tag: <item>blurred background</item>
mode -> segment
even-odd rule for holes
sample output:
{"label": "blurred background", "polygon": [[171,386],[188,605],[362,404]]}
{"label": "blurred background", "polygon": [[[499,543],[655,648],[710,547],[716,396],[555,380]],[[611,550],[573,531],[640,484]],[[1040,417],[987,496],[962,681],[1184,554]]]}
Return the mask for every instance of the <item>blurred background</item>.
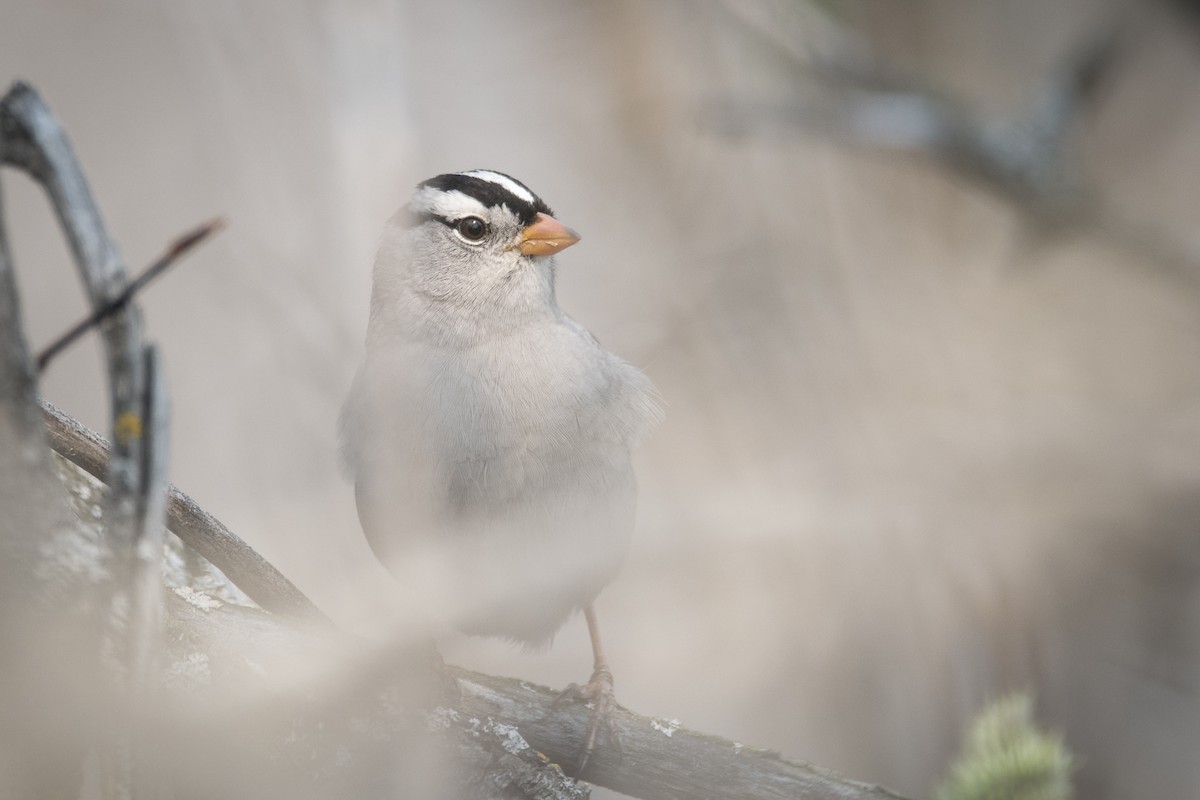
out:
{"label": "blurred background", "polygon": [[[267,557],[346,628],[381,637],[394,622],[388,575],[372,560],[336,462],[336,417],[361,353],[373,252],[384,222],[421,179],[452,170],[496,168],[524,180],[585,238],[559,261],[560,303],[613,350],[646,369],[667,402],[667,420],[639,453],[640,524],[626,569],[597,604],[621,703],[633,709],[807,760],[916,796],[930,796],[973,713],[1006,689],[1031,688],[1042,723],[1061,730],[1079,758],[1079,797],[1193,797],[1200,793],[1200,232],[1200,16],[1192,3],[1121,0],[681,0],[442,2],[0,0],[0,79],[32,81],[68,129],[107,221],[132,270],[150,262],[174,236],[218,214],[230,227],[144,294],[149,335],[165,353],[173,406],[172,480]],[[83,315],[85,301],[45,200],[24,177],[5,172],[4,203],[35,348]],[[448,662],[559,686],[588,677],[591,657],[581,619],[564,627],[550,653],[526,654],[503,643],[449,636],[442,644]],[[107,435],[100,352],[94,337],[57,360],[42,384],[47,399]]]}

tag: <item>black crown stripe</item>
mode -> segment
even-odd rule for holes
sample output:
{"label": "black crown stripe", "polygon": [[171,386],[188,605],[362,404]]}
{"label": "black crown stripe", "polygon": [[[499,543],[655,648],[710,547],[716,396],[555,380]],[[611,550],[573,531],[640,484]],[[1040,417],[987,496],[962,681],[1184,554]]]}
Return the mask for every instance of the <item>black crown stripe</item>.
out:
{"label": "black crown stripe", "polygon": [[[516,195],[502,186],[482,178],[458,173],[448,173],[418,183],[417,190],[428,187],[444,191],[459,191],[477,200],[489,208],[505,205],[516,215],[524,226],[532,223],[539,212],[553,217],[553,212],[537,195],[530,191],[534,199],[533,204]],[[509,178],[519,185],[524,186],[521,182]]]}

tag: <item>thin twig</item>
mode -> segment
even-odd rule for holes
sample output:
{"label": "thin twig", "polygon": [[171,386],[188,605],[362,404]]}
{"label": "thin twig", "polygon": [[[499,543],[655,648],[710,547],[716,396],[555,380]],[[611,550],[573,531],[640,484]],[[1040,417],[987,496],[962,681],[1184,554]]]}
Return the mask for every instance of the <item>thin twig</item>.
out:
{"label": "thin twig", "polygon": [[84,334],[123,308],[142,290],[194,247],[224,227],[224,220],[216,218],[179,237],[157,260],[148,267],[116,297],[95,310],[44,348],[36,359],[39,373],[44,371],[50,361]]}

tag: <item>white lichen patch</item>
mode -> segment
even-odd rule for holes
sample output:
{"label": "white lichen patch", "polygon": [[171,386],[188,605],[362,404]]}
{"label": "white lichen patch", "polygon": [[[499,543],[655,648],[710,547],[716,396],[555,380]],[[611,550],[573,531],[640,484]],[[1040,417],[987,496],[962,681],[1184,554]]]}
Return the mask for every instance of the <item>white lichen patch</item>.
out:
{"label": "white lichen patch", "polygon": [[498,723],[493,726],[493,731],[501,740],[502,747],[508,752],[514,755],[517,755],[529,749],[530,746],[520,733],[516,727],[508,724]]}
{"label": "white lichen patch", "polygon": [[662,733],[667,737],[671,737],[681,726],[680,720],[676,719],[666,720],[656,719],[652,719],[651,724],[652,728]]}
{"label": "white lichen patch", "polygon": [[447,730],[453,722],[457,722],[460,718],[459,712],[454,709],[440,706],[435,708],[426,715],[428,730],[435,731]]}
{"label": "white lichen patch", "polygon": [[164,584],[171,589],[180,586],[187,586],[229,605],[253,606],[252,602],[223,575],[216,567],[185,544],[174,534],[167,530],[163,539],[162,570]]}
{"label": "white lichen patch", "polygon": [[223,602],[203,593],[196,591],[190,587],[186,586],[174,587],[174,593],[194,607],[200,610],[207,612],[217,609],[223,606]]}
{"label": "white lichen patch", "polygon": [[211,683],[212,676],[207,652],[193,652],[184,657],[169,664],[165,670],[164,681],[168,686],[184,688],[189,685],[207,685]]}
{"label": "white lichen patch", "polygon": [[[482,735],[489,734],[496,736],[503,748],[511,754],[518,755],[527,751],[535,752],[521,734],[516,726],[505,723],[496,722],[489,717],[485,720],[475,717],[471,717],[466,720],[465,729],[472,737],[478,738]],[[460,721],[461,717],[458,711],[450,708],[438,707],[426,715],[428,727],[432,730],[443,730]]]}
{"label": "white lichen patch", "polygon": [[40,562],[35,565],[35,574],[40,581],[52,584],[81,582],[96,584],[110,577],[106,561],[108,554],[107,549],[102,542],[102,531],[98,526],[94,529],[82,528],[68,528],[57,531],[39,545]]}
{"label": "white lichen patch", "polygon": [[106,492],[105,486],[93,476],[73,464],[61,456],[54,454],[54,464],[57,474],[69,491],[68,502],[76,517],[83,521],[91,522],[103,518],[102,502]]}

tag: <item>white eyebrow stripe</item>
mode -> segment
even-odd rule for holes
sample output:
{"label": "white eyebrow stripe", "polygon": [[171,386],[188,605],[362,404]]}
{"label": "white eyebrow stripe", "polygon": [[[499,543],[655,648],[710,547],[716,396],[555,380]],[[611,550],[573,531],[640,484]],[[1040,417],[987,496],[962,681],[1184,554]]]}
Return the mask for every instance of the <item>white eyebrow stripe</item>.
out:
{"label": "white eyebrow stripe", "polygon": [[449,220],[456,220],[469,216],[477,216],[487,219],[488,208],[480,201],[458,190],[447,191],[431,187],[426,187],[419,190],[412,199],[411,205],[416,209],[442,217]]}
{"label": "white eyebrow stripe", "polygon": [[523,185],[505,175],[488,170],[472,170],[462,174],[490,182],[498,185],[504,188],[515,196],[531,204],[535,203],[535,196]]}

